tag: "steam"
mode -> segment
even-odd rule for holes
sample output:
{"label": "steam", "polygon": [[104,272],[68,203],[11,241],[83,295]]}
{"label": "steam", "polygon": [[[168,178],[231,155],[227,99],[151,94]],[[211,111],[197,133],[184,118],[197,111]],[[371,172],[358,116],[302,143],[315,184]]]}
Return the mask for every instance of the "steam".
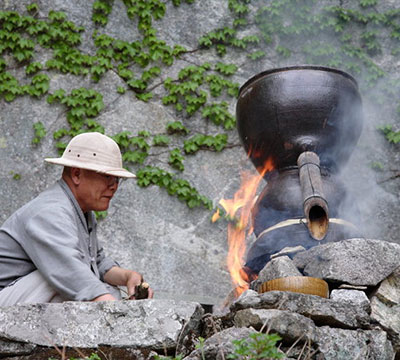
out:
{"label": "steam", "polygon": [[[340,216],[348,219],[360,228],[366,238],[378,238],[390,241],[398,241],[397,237],[400,221],[398,206],[399,180],[384,181],[390,178],[396,171],[400,173],[399,157],[396,153],[394,146],[388,143],[377,127],[395,123],[397,119],[396,109],[399,89],[394,86],[394,93],[390,93],[387,89],[391,80],[398,79],[398,63],[389,46],[390,30],[380,25],[366,26],[364,30],[355,24],[352,32],[354,44],[359,45],[361,32],[365,30],[373,30],[381,36],[376,40],[387,45],[370,58],[387,74],[371,86],[371,74],[361,62],[354,57],[340,63],[340,58],[336,56],[342,44],[340,38],[344,34],[327,27],[325,33],[319,33],[312,36],[287,36],[284,43],[280,43],[281,39],[274,39],[273,47],[280,46],[293,49],[291,57],[286,59],[281,57],[274,63],[273,68],[309,64],[326,66],[329,60],[339,59],[335,67],[333,62],[329,65],[349,73],[358,83],[363,102],[364,122],[361,136],[347,163],[339,169],[338,180],[343,182],[347,191],[346,198],[342,199],[342,205],[338,210]],[[320,63],[315,55],[310,62],[310,55],[317,44],[323,44],[327,54],[320,57]],[[271,69],[271,57],[253,72],[248,71],[249,78],[262,71]],[[282,23],[287,27],[299,20],[291,17],[290,12],[284,12]],[[380,11],[379,5],[373,8],[357,10],[367,12]],[[312,11],[316,12],[321,5],[314,3]],[[347,68],[347,63],[353,63],[353,68]],[[265,24],[272,20],[266,17]],[[386,8],[389,4],[383,4]]]}

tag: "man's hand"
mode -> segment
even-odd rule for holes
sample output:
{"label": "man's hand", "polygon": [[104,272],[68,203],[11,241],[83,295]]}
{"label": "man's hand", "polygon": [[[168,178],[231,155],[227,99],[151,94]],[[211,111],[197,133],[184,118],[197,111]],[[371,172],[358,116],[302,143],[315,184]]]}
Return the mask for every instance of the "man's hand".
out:
{"label": "man's hand", "polygon": [[[115,266],[114,266],[104,275],[104,280],[111,285],[118,286],[126,286],[128,291],[128,298],[135,299],[134,295],[136,286],[142,284],[143,280],[142,275],[137,272],[130,270],[125,269]],[[148,298],[153,298],[153,291],[149,288],[148,294]]]}

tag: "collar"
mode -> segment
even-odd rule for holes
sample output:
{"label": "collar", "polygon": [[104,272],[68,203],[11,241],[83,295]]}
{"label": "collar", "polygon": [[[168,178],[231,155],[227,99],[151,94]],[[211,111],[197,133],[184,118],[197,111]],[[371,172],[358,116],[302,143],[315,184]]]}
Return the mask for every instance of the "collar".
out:
{"label": "collar", "polygon": [[57,182],[60,186],[71,202],[74,208],[74,209],[86,231],[89,232],[89,229],[92,230],[94,225],[94,215],[92,211],[89,211],[87,215],[87,220],[86,222],[86,218],[75,197],[70,189],[68,185],[63,179],[59,179]]}

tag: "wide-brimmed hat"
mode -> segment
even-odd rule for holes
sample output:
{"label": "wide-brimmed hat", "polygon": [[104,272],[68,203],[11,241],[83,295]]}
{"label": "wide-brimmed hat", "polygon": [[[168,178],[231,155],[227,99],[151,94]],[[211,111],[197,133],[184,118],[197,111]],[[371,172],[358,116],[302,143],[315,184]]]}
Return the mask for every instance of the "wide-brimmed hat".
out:
{"label": "wide-brimmed hat", "polygon": [[72,138],[66,148],[61,158],[46,158],[45,161],[53,164],[90,170],[100,173],[119,177],[128,178],[136,177],[135,175],[122,167],[122,159],[120,150],[118,145],[114,140],[107,136],[97,132],[90,132],[80,134]]}

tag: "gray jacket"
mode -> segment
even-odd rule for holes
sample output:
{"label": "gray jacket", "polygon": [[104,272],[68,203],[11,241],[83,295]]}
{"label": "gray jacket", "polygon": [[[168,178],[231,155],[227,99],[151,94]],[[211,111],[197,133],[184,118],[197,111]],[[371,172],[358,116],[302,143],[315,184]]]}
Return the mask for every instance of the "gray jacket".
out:
{"label": "gray jacket", "polygon": [[67,185],[62,179],[56,183],[14,213],[3,225],[0,229],[0,290],[17,279],[37,269],[53,288],[61,295],[67,299],[76,301],[89,300],[109,292],[103,281],[104,274],[112,267],[118,264],[105,256],[102,248],[99,244],[96,233],[96,221],[93,213],[89,212],[86,219],[75,198]]}

